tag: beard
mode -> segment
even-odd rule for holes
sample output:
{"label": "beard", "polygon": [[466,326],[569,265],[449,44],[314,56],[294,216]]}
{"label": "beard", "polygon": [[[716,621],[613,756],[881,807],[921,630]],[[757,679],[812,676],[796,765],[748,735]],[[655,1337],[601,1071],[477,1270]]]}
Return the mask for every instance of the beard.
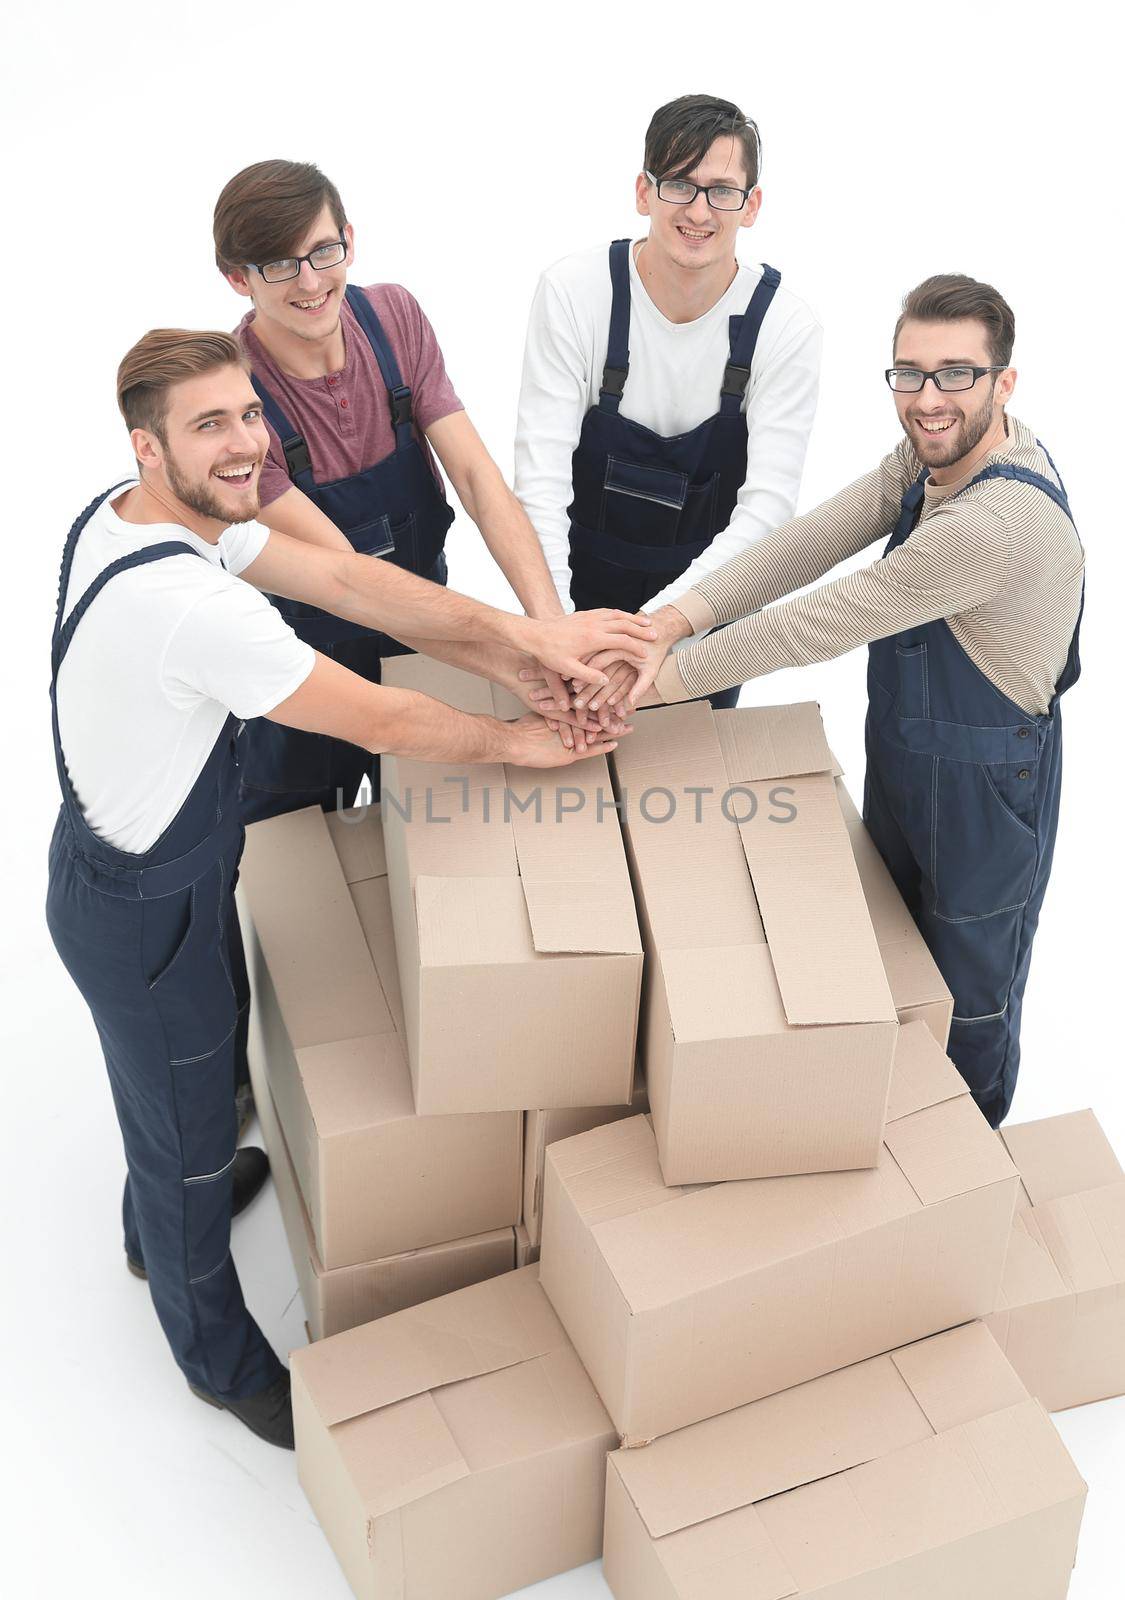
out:
{"label": "beard", "polygon": [[256,489],[252,497],[244,497],[237,514],[232,514],[231,507],[224,503],[218,492],[212,489],[209,482],[192,479],[183,474],[170,450],[165,446],[163,469],[169,486],[178,499],[191,510],[201,516],[232,526],[255,520],[260,512],[260,499]]}
{"label": "beard", "polygon": [[[954,436],[947,444],[941,436],[932,436],[925,433],[917,422],[911,422],[910,432],[919,458],[927,468],[941,470],[953,466],[972,452],[992,427],[995,417],[994,391],[996,379],[992,375],[989,395],[975,414],[962,413],[962,425],[952,431]],[[924,443],[924,452],[917,449],[919,433]]]}

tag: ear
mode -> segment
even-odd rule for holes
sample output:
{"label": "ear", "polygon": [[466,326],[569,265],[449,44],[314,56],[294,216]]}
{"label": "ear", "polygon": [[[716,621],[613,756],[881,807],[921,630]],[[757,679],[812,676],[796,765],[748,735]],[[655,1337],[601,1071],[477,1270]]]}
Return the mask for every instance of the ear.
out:
{"label": "ear", "polygon": [[740,226],[746,228],[753,226],[758,216],[762,201],[762,192],[760,187],[756,186],[748,196],[740,218]]}
{"label": "ear", "polygon": [[639,215],[651,215],[650,201],[653,188],[643,170],[636,179],[636,209]]}
{"label": "ear", "polygon": [[246,270],[239,268],[235,268],[223,273],[226,280],[237,293],[244,297],[253,298],[253,290],[250,277]]}
{"label": "ear", "polygon": [[995,397],[1001,406],[1006,406],[1015,390],[1018,374],[1015,368],[1009,367],[999,374],[996,382]]}
{"label": "ear", "polygon": [[131,431],[130,440],[136,459],[141,467],[150,471],[158,471],[163,465],[163,451],[156,436],[146,429],[136,428]]}
{"label": "ear", "polygon": [[345,267],[349,267],[353,264],[354,258],[354,231],[351,223],[346,223],[343,230],[343,235],[347,248],[347,252],[345,260]]}

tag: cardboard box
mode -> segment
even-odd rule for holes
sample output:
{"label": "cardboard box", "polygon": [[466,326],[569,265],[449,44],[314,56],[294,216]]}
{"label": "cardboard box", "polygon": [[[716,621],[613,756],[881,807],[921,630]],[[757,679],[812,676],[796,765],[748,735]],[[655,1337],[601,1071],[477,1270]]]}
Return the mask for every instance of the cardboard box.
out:
{"label": "cardboard box", "polygon": [[400,1027],[401,1009],[378,812],[325,813],[314,807],[261,822],[248,829],[238,893],[253,926],[246,928],[247,952],[269,1083],[310,1219],[320,1260],[331,1270],[513,1226],[520,1219],[523,1127],[517,1112],[427,1118],[416,1114]]}
{"label": "cardboard box", "polygon": [[527,1228],[521,1223],[515,1228],[515,1251],[516,1257],[515,1264],[517,1269],[538,1262],[540,1255],[540,1249],[538,1243],[532,1244]]}
{"label": "cardboard box", "polygon": [[911,1023],[901,1032],[884,1145],[876,1168],[719,1184],[690,1190],[663,1183],[650,1119],[637,1116],[547,1148],[541,1280],[626,1444],[636,1444],[995,1310],[1019,1179],[1012,1163],[972,1101],[963,1081],[922,1023]]}
{"label": "cardboard box", "polygon": [[1001,1129],[1000,1135],[1022,1178],[998,1309],[987,1323],[1030,1391],[1052,1412],[1125,1393],[1125,1175],[1093,1112],[1089,1110]]}
{"label": "cardboard box", "polygon": [[252,1026],[249,1044],[250,1073],[262,1135],[270,1157],[271,1172],[305,1310],[310,1341],[326,1337],[508,1271],[515,1267],[515,1232],[511,1227],[363,1264],[328,1270],[322,1265],[265,1074],[260,1032]]}
{"label": "cardboard box", "polygon": [[[393,913],[416,1107],[425,1114],[628,1103],[631,1095],[642,957],[639,930],[605,758],[595,757],[558,772],[489,765],[434,765],[383,756],[384,821]],[[417,655],[385,661],[383,683],[424,692],[466,711],[503,716],[508,698],[485,681]]]}
{"label": "cardboard box", "polygon": [[841,778],[836,779],[836,788],[876,938],[900,1024],[917,1019],[925,1022],[943,1049],[947,1045],[953,1010],[953,997],[921,935]]}
{"label": "cardboard box", "polygon": [[537,1248],[541,1238],[544,1164],[546,1148],[551,1143],[572,1137],[591,1128],[649,1111],[648,1099],[643,1080],[638,1078],[635,1084],[631,1104],[626,1106],[528,1111],[525,1118],[523,1221],[531,1245]]}
{"label": "cardboard box", "polygon": [[897,1027],[896,1013],[834,786],[834,764],[815,703],[714,713],[705,702],[644,711],[612,757],[648,960],[643,1011],[641,1057],[664,1176],[674,1184],[873,1166],[880,1148]]}
{"label": "cardboard box", "polygon": [[973,1323],[818,1379],[660,1440],[646,1450],[614,1452],[608,1460],[604,1572],[616,1600],[944,1600],[1065,1600],[1074,1561],[1087,1489],[1048,1416],[1028,1394],[981,1323]]}
{"label": "cardboard box", "polygon": [[294,1353],[290,1364],[299,1479],[356,1595],[384,1600],[489,1600],[596,1558],[601,1551],[606,1455],[618,1443],[612,1425],[537,1281],[534,1265],[359,1328]]}

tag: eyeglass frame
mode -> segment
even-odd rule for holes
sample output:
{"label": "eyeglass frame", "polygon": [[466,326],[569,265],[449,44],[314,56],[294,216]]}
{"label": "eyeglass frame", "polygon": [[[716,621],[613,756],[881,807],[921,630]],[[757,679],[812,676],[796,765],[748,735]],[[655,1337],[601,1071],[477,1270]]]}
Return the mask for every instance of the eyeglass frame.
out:
{"label": "eyeglass frame", "polygon": [[[657,196],[664,203],[676,205],[691,205],[700,193],[705,193],[709,209],[736,213],[743,210],[751,193],[758,187],[757,183],[745,188],[727,183],[718,183],[707,185],[694,184],[691,179],[671,177],[658,178],[646,169],[644,173],[645,178],[656,188]],[[689,199],[679,201],[669,200],[660,194],[660,185],[665,182],[680,182],[691,185],[694,191]],[[742,194],[742,201],[738,207],[725,207],[714,205],[710,198],[711,189],[729,189]]]}
{"label": "eyeglass frame", "polygon": [[[337,240],[326,242],[317,246],[305,256],[278,258],[261,264],[255,263],[245,263],[247,268],[256,272],[268,283],[280,283],[290,281],[295,278],[299,278],[302,266],[308,263],[314,272],[331,270],[342,262],[334,262],[330,266],[319,269],[313,266],[311,257],[318,252],[334,244],[343,248],[346,260],[348,245],[345,235],[341,234]],[[264,268],[275,264],[280,261],[292,261],[296,263],[296,271],[282,278],[265,279]]]}
{"label": "eyeglass frame", "polygon": [[[988,373],[1006,371],[1007,367],[1001,365],[985,366],[977,366],[966,363],[951,363],[929,372],[918,368],[893,366],[885,371],[885,379],[892,393],[919,394],[924,390],[926,382],[932,380],[939,393],[966,393],[973,388],[982,376]],[[970,371],[973,375],[973,383],[959,388],[945,388],[938,380],[940,373],[957,370]],[[917,389],[896,389],[892,381],[892,374],[906,371],[918,373],[922,376],[922,382]]]}

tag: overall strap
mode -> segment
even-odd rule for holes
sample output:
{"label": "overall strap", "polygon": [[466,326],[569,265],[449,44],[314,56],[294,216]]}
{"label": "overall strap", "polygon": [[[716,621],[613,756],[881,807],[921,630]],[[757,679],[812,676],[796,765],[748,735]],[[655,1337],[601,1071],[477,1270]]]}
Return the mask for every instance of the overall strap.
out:
{"label": "overall strap", "polygon": [[250,376],[251,382],[261,402],[264,416],[280,439],[287,471],[291,480],[296,481],[301,474],[311,474],[311,459],[306,441],[293,425],[258,375],[251,370]]}
{"label": "overall strap", "polygon": [[203,559],[202,553],[183,541],[164,541],[128,554],[109,564],[99,573],[67,616],[65,623],[57,630],[52,642],[52,687],[77,626],[93,601],[109,581],[118,574],[177,554],[188,553]]}
{"label": "overall strap", "polygon": [[721,389],[720,412],[726,415],[734,415],[740,412],[750,378],[753,358],[762,323],[780,283],[780,273],[771,266],[763,264],[762,276],[740,321],[737,333],[732,339],[730,357],[724,371]]}
{"label": "overall strap", "polygon": [[928,469],[923,469],[917,478],[907,489],[902,498],[899,516],[883,553],[884,557],[905,542],[912,532],[919,518],[924,497],[924,486],[929,474]]}
{"label": "overall strap", "polygon": [[97,497],[83,510],[73,524],[67,536],[61,562],[55,621],[52,634],[52,651],[63,627],[63,617],[66,595],[68,591],[74,555],[80,534],[98,508],[124,486],[130,480],[124,480]]}
{"label": "overall strap", "polygon": [[612,242],[609,248],[609,265],[612,288],[612,299],[607,352],[599,395],[599,408],[615,416],[618,412],[629,368],[629,336],[631,309],[631,298],[629,276],[629,254],[632,240],[620,239]]}
{"label": "overall strap", "polygon": [[991,479],[1004,478],[1028,484],[1042,491],[1063,511],[1073,524],[1074,519],[1064,492],[1044,476],[1030,469],[1006,463],[991,463],[972,479],[959,494],[966,492],[980,483]]}
{"label": "overall strap", "polygon": [[373,351],[389,396],[391,417],[396,439],[396,449],[402,449],[412,443],[413,408],[411,388],[403,383],[401,371],[392,347],[367,295],[359,287],[348,285],[345,291],[346,298]]}

